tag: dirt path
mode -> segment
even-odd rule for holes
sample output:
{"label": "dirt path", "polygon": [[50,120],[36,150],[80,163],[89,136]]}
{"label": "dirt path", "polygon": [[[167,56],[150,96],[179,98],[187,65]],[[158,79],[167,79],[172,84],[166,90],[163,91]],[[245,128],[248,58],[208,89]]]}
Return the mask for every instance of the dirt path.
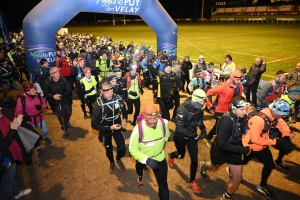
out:
{"label": "dirt path", "polygon": [[[112,175],[108,173],[108,167],[109,163],[106,157],[103,144],[98,142],[96,131],[93,131],[90,126],[90,119],[83,119],[83,115],[80,108],[79,100],[74,100],[73,107],[73,114],[70,121],[74,127],[70,130],[71,134],[68,138],[63,138],[59,123],[55,115],[51,114],[50,110],[45,111],[46,120],[49,130],[49,136],[53,141],[53,145],[41,145],[45,152],[44,156],[40,157],[41,166],[39,167],[34,156],[31,166],[18,166],[18,176],[17,181],[19,186],[23,188],[31,187],[33,190],[31,194],[21,199],[39,199],[43,200],[80,199],[85,200],[94,199],[105,200],[116,199],[137,200],[158,199],[157,191],[158,189],[155,178],[151,170],[146,170],[144,174],[145,187],[139,188],[136,184],[135,162],[133,158],[128,156],[128,151],[123,159],[126,169],[124,172],[118,170]],[[192,192],[187,183],[189,175],[189,166],[190,160],[188,154],[183,160],[175,159],[175,169],[169,169],[168,178],[170,193],[170,200],[187,199],[219,199],[221,194],[225,191],[228,176],[223,165],[217,172],[208,172],[208,177],[204,179],[197,173],[197,182],[202,190],[201,194],[197,195]],[[272,173],[269,179],[268,184],[279,199],[295,200],[300,198],[300,155],[299,151],[300,143],[300,135],[298,130],[293,129],[296,136],[292,141],[296,144],[296,148],[290,155],[286,156],[284,160],[292,170],[288,173],[276,169]],[[260,181],[262,164],[251,161],[244,169],[244,180],[236,194],[234,195],[234,199],[265,199],[264,196],[257,192],[255,188]],[[205,160],[209,159],[209,148],[201,141],[199,141],[199,160]],[[153,104],[151,91],[146,91],[142,98],[142,109],[148,104]],[[125,133],[127,150],[132,128],[129,123],[126,125],[127,130]],[[211,115],[206,115],[205,123],[209,131],[212,126],[213,120]],[[170,152],[176,150],[173,141],[167,143],[166,148],[166,152]],[[274,158],[279,154],[277,150],[271,148]],[[170,128],[173,135],[174,129],[174,123],[170,122]],[[299,123],[295,126],[299,129]],[[131,115],[128,119],[132,119]]]}

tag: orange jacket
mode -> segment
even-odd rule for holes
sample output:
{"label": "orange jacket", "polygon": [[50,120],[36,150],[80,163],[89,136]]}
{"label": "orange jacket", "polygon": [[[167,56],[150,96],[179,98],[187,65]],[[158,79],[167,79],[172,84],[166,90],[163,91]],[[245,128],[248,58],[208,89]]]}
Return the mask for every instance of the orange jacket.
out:
{"label": "orange jacket", "polygon": [[[269,131],[263,134],[262,135],[262,131],[264,128],[265,123],[263,118],[258,116],[252,116],[248,121],[248,131],[247,133],[243,135],[242,140],[244,146],[250,146],[250,148],[254,151],[259,151],[263,150],[266,146],[271,145],[275,145],[276,143],[276,139],[269,139]],[[277,124],[275,127],[282,133],[282,137],[287,136],[291,137],[291,132],[289,127],[285,121],[281,118],[279,119],[278,120]],[[260,111],[265,114],[269,117],[271,121],[275,120],[276,119],[272,116],[271,111],[268,107]]]}
{"label": "orange jacket", "polygon": [[[206,92],[207,98],[208,96],[206,103],[208,108],[212,108],[214,104],[215,106],[216,104],[215,112],[223,113],[227,112],[230,106],[231,100],[233,98],[234,94],[234,88],[229,81],[225,81],[227,82],[222,82],[217,85],[216,87],[210,89]],[[238,86],[240,90],[238,96],[241,96],[243,91],[243,87],[242,84],[238,84],[240,85]],[[215,102],[211,102],[210,98],[208,98],[214,95],[217,95]]]}

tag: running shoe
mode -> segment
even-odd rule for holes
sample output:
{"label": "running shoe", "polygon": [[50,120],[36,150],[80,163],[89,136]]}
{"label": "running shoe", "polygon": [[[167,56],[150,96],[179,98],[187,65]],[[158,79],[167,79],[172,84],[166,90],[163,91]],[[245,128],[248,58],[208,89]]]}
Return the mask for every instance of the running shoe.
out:
{"label": "running shoe", "polygon": [[267,199],[274,200],[276,199],[276,197],[272,191],[266,186],[264,187],[259,186],[261,185],[257,185],[256,187],[259,192],[263,193],[266,197]]}
{"label": "running shoe", "polygon": [[275,166],[283,170],[290,171],[290,168],[286,166],[283,162],[280,163],[275,161],[274,164],[275,162]]}
{"label": "running shoe", "polygon": [[125,166],[121,160],[117,160],[117,168],[122,171],[126,170],[125,169]]}
{"label": "running shoe", "polygon": [[143,178],[138,176],[137,180],[137,184],[139,187],[143,187]]}
{"label": "running shoe", "polygon": [[195,193],[201,193],[200,187],[198,185],[196,181],[196,180],[189,182],[190,187],[192,188]]}
{"label": "running shoe", "polygon": [[44,140],[44,141],[49,144],[52,144],[52,140],[50,138],[46,137],[42,139]]}
{"label": "running shoe", "polygon": [[24,189],[26,190],[21,190],[19,194],[15,196],[15,199],[18,199],[24,196],[29,194],[30,192],[31,194],[32,189]]}
{"label": "running shoe", "polygon": [[207,174],[206,173],[206,169],[204,167],[204,161],[201,161],[200,164],[200,173],[202,177],[202,178],[206,178]]}
{"label": "running shoe", "polygon": [[113,161],[111,164],[110,162],[109,171],[110,174],[114,174],[115,164]]}
{"label": "running shoe", "polygon": [[221,200],[231,200],[232,198],[227,195],[226,194],[225,192],[221,197]]}
{"label": "running shoe", "polygon": [[173,169],[174,167],[174,158],[171,158],[170,154],[168,154],[167,162],[168,162],[169,167]]}
{"label": "running shoe", "polygon": [[203,140],[206,145],[210,148],[212,145],[211,141],[208,139],[204,138]]}

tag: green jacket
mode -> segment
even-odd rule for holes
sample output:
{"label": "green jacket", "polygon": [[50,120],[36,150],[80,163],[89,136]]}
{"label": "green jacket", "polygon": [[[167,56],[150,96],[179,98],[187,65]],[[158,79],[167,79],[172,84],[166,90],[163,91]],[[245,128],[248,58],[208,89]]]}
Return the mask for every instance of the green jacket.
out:
{"label": "green jacket", "polygon": [[[290,98],[287,93],[286,95],[282,95],[280,99],[282,99],[286,101],[290,104],[291,109],[294,109],[295,107],[295,101],[294,101],[291,99]],[[291,113],[286,117],[284,121],[290,126],[292,126],[291,120],[293,115],[294,110],[293,112],[289,112]]]}
{"label": "green jacket", "polygon": [[96,67],[99,68],[100,72],[100,76],[102,77],[106,77],[107,76],[107,72],[111,69],[110,67],[108,68],[109,59],[105,58],[107,59],[103,59],[101,55],[100,57],[96,62]]}
{"label": "green jacket", "polygon": [[132,156],[139,162],[146,164],[146,160],[150,157],[154,160],[158,161],[159,162],[165,159],[166,158],[164,150],[165,144],[165,142],[169,139],[170,135],[169,129],[168,122],[167,120],[163,119],[165,123],[166,131],[165,137],[163,133],[163,128],[161,123],[158,119],[157,124],[155,129],[151,128],[147,126],[145,120],[142,120],[143,136],[143,141],[141,144],[139,141],[139,136],[138,125],[135,126],[131,134],[130,138],[129,151]]}

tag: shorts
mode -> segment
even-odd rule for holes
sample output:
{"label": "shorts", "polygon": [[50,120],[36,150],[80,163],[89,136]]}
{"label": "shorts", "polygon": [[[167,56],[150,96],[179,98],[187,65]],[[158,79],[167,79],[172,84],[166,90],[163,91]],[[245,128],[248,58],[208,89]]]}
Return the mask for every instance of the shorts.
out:
{"label": "shorts", "polygon": [[237,153],[224,150],[220,149],[217,148],[219,147],[213,147],[217,144],[213,144],[213,145],[211,148],[210,153],[211,157],[211,161],[214,166],[218,167],[225,163],[235,165],[243,165],[243,161],[242,154]]}

